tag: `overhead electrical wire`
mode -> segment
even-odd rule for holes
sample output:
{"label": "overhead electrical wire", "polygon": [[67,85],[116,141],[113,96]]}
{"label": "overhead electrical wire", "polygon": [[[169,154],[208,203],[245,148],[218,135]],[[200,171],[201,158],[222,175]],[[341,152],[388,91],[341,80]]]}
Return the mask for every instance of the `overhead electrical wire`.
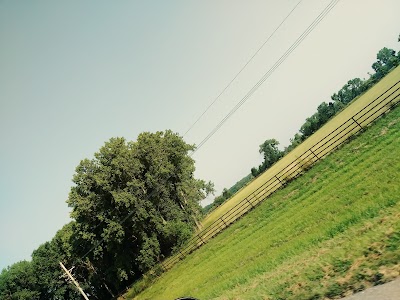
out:
{"label": "overhead electrical wire", "polygon": [[253,59],[270,40],[279,29],[290,16],[303,0],[300,0],[286,16],[270,35],[243,66],[239,71],[233,78],[224,88],[219,94],[212,102],[203,112],[196,120],[187,130],[183,135],[184,138],[191,130],[202,118],[208,111],[224,93],[231,85]]}
{"label": "overhead electrical wire", "polygon": [[[287,58],[292,51],[298,47],[298,46],[308,35],[322,20],[334,7],[340,0],[334,0],[330,2],[318,16],[289,48],[280,58],[263,76],[253,87],[236,105],[220,122],[199,144],[195,150],[190,154],[192,155],[206,143],[220,128],[251,96],[274,71]],[[100,244],[105,240],[103,238],[91,248],[84,255],[79,258],[83,259],[91,252]],[[247,63],[239,72],[231,82],[235,79],[246,66],[256,55],[267,42],[268,38],[267,40],[256,52],[250,59]],[[274,34],[283,23],[294,10],[298,6],[302,0],[300,0],[292,10],[286,17],[272,34]],[[121,224],[125,222],[133,213],[133,210],[122,220]],[[194,125],[199,119],[191,126],[193,127]],[[95,227],[97,228],[100,224]],[[202,114],[204,115],[206,111]],[[224,90],[229,86],[228,85]]]}
{"label": "overhead electrical wire", "polygon": [[250,90],[229,112],[211,131],[197,146],[195,150],[190,154],[191,156],[195,153],[213,136],[232,115],[251,97],[254,93],[273,73],[287,58],[302,42],[315,28],[326,16],[337,4],[341,0],[332,0],[307,28],[287,50],[278,60],[261,78]]}
{"label": "overhead electrical wire", "polygon": [[[289,55],[308,35],[322,20],[334,7],[340,0],[334,0],[330,2],[320,14],[303,33],[292,45],[281,57],[263,76],[253,87],[236,105],[220,122],[200,143],[197,147],[191,154],[192,155],[208,141],[219,129],[251,96],[261,85],[274,71]],[[104,236],[102,239],[97,242],[83,255],[73,260],[73,264],[83,260],[85,258],[97,247],[104,242],[105,238]],[[256,52],[239,72],[235,77],[229,84],[214,101],[215,102],[218,98],[228,87],[235,79],[240,73],[268,41],[268,39]],[[274,34],[288,17],[300,3],[303,0],[300,0],[292,10],[272,34],[269,38]],[[133,215],[134,211],[133,210],[122,219],[120,224],[123,224],[127,219]],[[100,223],[94,228],[96,229],[102,224]],[[192,128],[195,124],[201,117],[192,125]],[[205,111],[202,115],[203,115],[207,112]],[[192,129],[190,128],[186,133]],[[213,103],[209,106],[210,108]]]}

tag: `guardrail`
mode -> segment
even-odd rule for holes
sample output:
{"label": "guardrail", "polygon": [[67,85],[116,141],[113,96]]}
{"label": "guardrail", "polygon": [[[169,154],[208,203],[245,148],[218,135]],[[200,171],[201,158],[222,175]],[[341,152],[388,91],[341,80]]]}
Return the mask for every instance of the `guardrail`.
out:
{"label": "guardrail", "polygon": [[283,168],[263,184],[203,230],[196,233],[178,253],[160,262],[161,267],[165,270],[171,269],[173,265],[203,245],[211,238],[215,236],[266,199],[274,192],[285,185],[311,167],[317,162],[336,149],[352,137],[362,131],[369,125],[396,105],[400,99],[400,79],[388,89],[353,115],[339,126]]}

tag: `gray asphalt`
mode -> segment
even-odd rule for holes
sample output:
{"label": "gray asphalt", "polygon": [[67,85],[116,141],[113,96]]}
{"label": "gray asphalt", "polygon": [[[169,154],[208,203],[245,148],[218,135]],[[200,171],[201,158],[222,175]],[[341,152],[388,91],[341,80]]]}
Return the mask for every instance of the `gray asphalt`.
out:
{"label": "gray asphalt", "polygon": [[370,288],[363,291],[342,299],[340,300],[400,300],[400,278],[397,279],[388,283]]}

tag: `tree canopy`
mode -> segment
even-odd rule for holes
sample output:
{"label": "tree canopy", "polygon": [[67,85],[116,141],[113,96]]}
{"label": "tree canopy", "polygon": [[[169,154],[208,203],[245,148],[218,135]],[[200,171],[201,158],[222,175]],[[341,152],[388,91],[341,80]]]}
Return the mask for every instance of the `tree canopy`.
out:
{"label": "tree canopy", "polygon": [[187,153],[195,148],[184,142],[182,138],[170,131],[161,132],[140,134],[136,142],[128,142],[123,138],[112,138],[95,154],[93,159],[84,159],[79,165],[73,178],[75,186],[71,188],[68,204],[72,209],[71,217],[76,220],[77,254],[82,255],[90,251],[85,258],[95,271],[90,274],[98,281],[105,281],[109,289],[116,293],[151,268],[163,258],[169,255],[190,237],[200,215],[200,202],[213,187],[209,184],[194,178],[193,173],[195,169],[193,160]]}
{"label": "tree canopy", "polygon": [[50,242],[46,242],[33,252],[31,262],[23,261],[3,270],[0,276],[0,299],[81,299],[75,288],[63,280],[59,260],[69,267],[74,266],[73,272],[84,290],[94,299],[108,299],[116,295],[154,266],[161,260],[175,251],[190,237],[201,215],[201,208],[199,203],[213,188],[212,184],[194,178],[194,161],[188,154],[195,146],[185,143],[179,135],[168,130],[163,132],[150,133],[146,132],[139,135],[136,141],[127,141],[123,138],[111,138],[95,153],[93,158],[82,160],[77,167],[73,179],[74,185],[71,189],[67,203],[72,209],[71,216],[74,220],[62,228]]}

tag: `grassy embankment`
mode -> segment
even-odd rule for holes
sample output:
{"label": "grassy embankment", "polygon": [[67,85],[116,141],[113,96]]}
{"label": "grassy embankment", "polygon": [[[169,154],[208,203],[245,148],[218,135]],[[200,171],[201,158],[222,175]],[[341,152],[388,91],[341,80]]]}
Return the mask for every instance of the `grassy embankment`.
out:
{"label": "grassy embankment", "polygon": [[[269,180],[282,170],[286,168],[287,165],[294,161],[306,151],[346,121],[352,116],[370,103],[400,79],[400,67],[397,67],[377,84],[353,102],[341,112],[296,148],[271,167],[241,190],[231,198],[213,211],[203,220],[202,224],[205,229],[208,226],[249,195],[263,184]],[[334,148],[333,146],[331,149],[327,149],[327,153]],[[349,131],[349,135],[353,134]]]}
{"label": "grassy embankment", "polygon": [[258,207],[159,278],[154,284],[138,295],[136,299],[172,299],[188,294],[203,299],[318,299],[339,297],[365,288],[370,285],[382,283],[399,275],[400,267],[400,113],[399,106],[362,134],[322,161],[304,175],[277,192]]}

